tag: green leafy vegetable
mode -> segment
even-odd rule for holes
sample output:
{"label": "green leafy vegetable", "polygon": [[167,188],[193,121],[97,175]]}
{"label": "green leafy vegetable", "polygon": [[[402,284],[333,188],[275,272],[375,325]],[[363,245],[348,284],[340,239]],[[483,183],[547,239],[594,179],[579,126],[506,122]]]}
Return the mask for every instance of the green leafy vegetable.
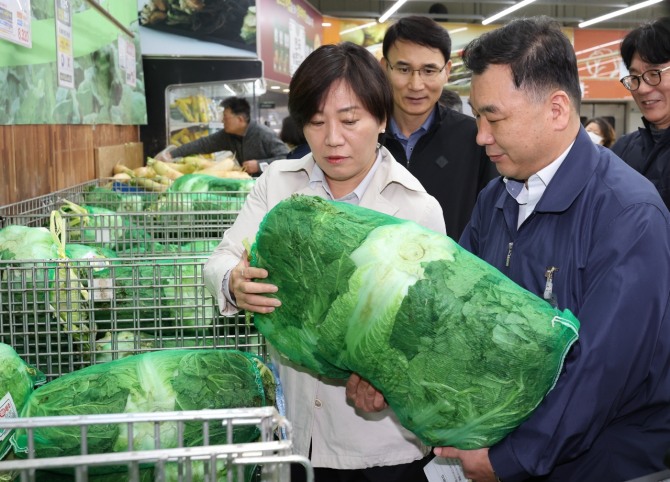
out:
{"label": "green leafy vegetable", "polygon": [[[46,381],[44,374],[24,362],[11,346],[0,342],[0,419],[17,418],[33,390],[35,386],[42,384]],[[0,429],[0,459],[4,458],[11,448],[9,435],[5,429]]]}
{"label": "green leafy vegetable", "polygon": [[471,449],[493,445],[528,417],[555,383],[568,349],[576,341],[579,322],[569,311],[558,311],[449,239],[411,222],[352,205],[305,196],[295,196],[278,204],[262,221],[252,252],[252,265],[268,269],[268,282],[278,285],[282,306],[270,314],[253,317],[260,332],[281,352],[291,360],[327,377],[346,378],[353,371],[372,382],[383,394],[403,425],[421,438],[426,444]]}
{"label": "green leafy vegetable", "polygon": [[[274,404],[275,383],[271,371],[254,355],[233,350],[209,349],[205,350],[165,350],[141,354],[85,368],[59,377],[34,391],[28,399],[21,413],[21,417],[175,411],[223,408],[256,407]],[[106,424],[90,427],[88,433],[88,453],[104,453],[158,448],[171,448],[180,446],[176,423],[168,422],[161,424],[160,440],[156,440],[153,423],[134,423],[132,440],[125,424]],[[36,457],[58,457],[79,454],[81,449],[81,432],[80,427],[58,427],[36,428],[34,432]],[[182,446],[198,446],[203,444],[203,431],[201,422],[185,423]],[[254,426],[243,426],[233,429],[233,439],[236,443],[253,442],[259,435]],[[13,434],[11,441],[17,456],[25,456],[28,448],[28,434],[23,428]],[[211,426],[209,432],[210,444],[226,444],[226,426]]]}

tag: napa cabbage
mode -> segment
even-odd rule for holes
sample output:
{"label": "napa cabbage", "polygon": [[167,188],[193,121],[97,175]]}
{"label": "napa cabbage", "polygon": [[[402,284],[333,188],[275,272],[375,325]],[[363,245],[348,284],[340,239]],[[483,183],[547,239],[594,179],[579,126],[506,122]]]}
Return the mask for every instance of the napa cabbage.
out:
{"label": "napa cabbage", "polygon": [[[26,363],[16,352],[12,347],[0,342],[0,419],[17,418],[34,388],[46,381],[44,374]],[[11,450],[10,440],[11,430],[0,429],[0,460]],[[1,475],[0,480],[4,480]]]}
{"label": "napa cabbage", "polygon": [[[64,415],[113,414],[272,406],[275,398],[275,381],[272,373],[257,356],[234,350],[211,349],[191,350],[165,350],[146,353],[84,368],[61,376],[36,389],[28,398],[21,412],[21,417],[34,417]],[[183,434],[179,434],[175,422],[166,422],[161,424],[160,439],[155,439],[154,423],[134,423],[131,437],[127,424],[108,424],[89,426],[87,442],[89,454],[148,449],[197,446],[204,445],[202,422],[189,422],[184,425]],[[33,428],[36,457],[59,457],[79,454],[82,446],[81,431],[77,426]],[[11,439],[15,454],[20,457],[27,457],[29,433],[24,429],[16,429]],[[260,435],[254,426],[240,426],[233,429],[233,443],[254,442]],[[211,425],[209,431],[209,444],[227,444],[227,427]]]}
{"label": "napa cabbage", "polygon": [[251,254],[251,264],[269,270],[268,282],[277,285],[282,305],[269,314],[255,314],[254,321],[260,332],[285,356],[322,376],[346,379],[353,371],[372,382],[383,394],[403,425],[429,445],[471,449],[492,446],[527,418],[553,386],[561,370],[564,357],[578,335],[579,321],[567,310],[557,310],[448,238],[411,222],[360,207],[307,196],[295,196],[275,206],[262,221]]}

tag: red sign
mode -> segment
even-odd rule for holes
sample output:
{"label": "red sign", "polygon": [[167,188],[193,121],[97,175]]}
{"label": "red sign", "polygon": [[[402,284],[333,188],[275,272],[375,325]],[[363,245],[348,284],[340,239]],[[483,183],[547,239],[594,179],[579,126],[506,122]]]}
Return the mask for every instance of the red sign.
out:
{"label": "red sign", "polygon": [[631,98],[630,93],[620,84],[619,79],[627,74],[620,55],[620,42],[629,31],[623,30],[598,30],[574,29],[574,46],[577,57],[580,81],[583,89],[583,96],[584,100],[609,99],[618,99],[627,100]]}
{"label": "red sign", "polygon": [[258,56],[263,61],[264,77],[268,79],[288,84],[292,75],[306,56],[322,44],[322,15],[304,0],[256,0],[257,10]]}

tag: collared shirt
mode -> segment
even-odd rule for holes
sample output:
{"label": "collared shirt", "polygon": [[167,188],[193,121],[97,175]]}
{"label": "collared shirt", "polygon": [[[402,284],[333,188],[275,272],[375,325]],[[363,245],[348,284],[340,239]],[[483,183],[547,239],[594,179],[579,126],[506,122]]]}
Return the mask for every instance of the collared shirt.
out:
{"label": "collared shirt", "polygon": [[506,185],[507,192],[516,200],[519,205],[519,209],[517,225],[517,230],[534,210],[550,182],[561,165],[567,156],[574,143],[574,141],[557,159],[536,173],[530,176],[526,182],[515,180],[511,178],[503,178]]}
{"label": "collared shirt", "polygon": [[350,193],[336,200],[333,195],[326,179],[325,174],[315,162],[309,181],[309,187],[313,189],[317,188],[319,184],[321,185],[328,195],[329,199],[356,205],[358,205],[369,185],[381,161],[381,153],[378,149],[376,159],[371,168],[359,185]]}
{"label": "collared shirt", "polygon": [[403,134],[395,120],[392,117],[390,123],[391,132],[394,136],[401,144],[405,150],[406,158],[410,161],[412,151],[420,138],[428,131],[435,118],[435,109],[433,109],[430,114],[421,126],[408,137]]}

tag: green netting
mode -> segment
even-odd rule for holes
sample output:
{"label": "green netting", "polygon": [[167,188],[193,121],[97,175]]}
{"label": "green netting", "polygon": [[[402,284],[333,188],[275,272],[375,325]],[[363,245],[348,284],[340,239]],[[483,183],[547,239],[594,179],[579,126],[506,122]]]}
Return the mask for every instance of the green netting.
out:
{"label": "green netting", "polygon": [[528,417],[555,383],[568,349],[576,341],[579,322],[569,310],[558,311],[449,239],[413,223],[352,205],[305,196],[295,196],[278,204],[263,220],[251,251],[251,264],[268,269],[268,282],[278,285],[282,306],[269,315],[254,315],[258,330],[281,352],[295,362],[328,377],[346,378],[352,371],[371,381],[383,394],[403,425],[429,445],[471,449],[493,445]]}
{"label": "green netting", "polygon": [[[43,384],[46,380],[44,374],[24,362],[12,347],[0,342],[0,419],[17,418],[36,385]],[[4,458],[11,448],[8,430],[0,429],[0,459]],[[2,480],[2,474],[0,474],[0,480]]]}
{"label": "green netting", "polygon": [[[271,371],[254,355],[234,350],[205,349],[201,350],[165,350],[141,354],[85,368],[59,377],[34,391],[28,399],[21,413],[21,417],[109,414],[254,407],[274,405],[275,382]],[[88,453],[94,454],[159,448],[194,447],[204,445],[202,421],[184,423],[183,442],[180,446],[176,422],[162,422],[159,441],[155,436],[154,423],[135,423],[130,439],[127,424],[113,423],[89,426],[87,439]],[[80,426],[34,427],[34,449],[37,457],[56,457],[79,455],[82,447]],[[238,426],[233,429],[233,443],[246,443],[256,441],[259,435],[256,426]],[[17,456],[25,458],[28,448],[28,435],[26,429],[17,429],[10,440]],[[211,424],[209,431],[209,444],[227,444],[226,425]],[[104,467],[98,472],[123,471],[125,467]]]}

